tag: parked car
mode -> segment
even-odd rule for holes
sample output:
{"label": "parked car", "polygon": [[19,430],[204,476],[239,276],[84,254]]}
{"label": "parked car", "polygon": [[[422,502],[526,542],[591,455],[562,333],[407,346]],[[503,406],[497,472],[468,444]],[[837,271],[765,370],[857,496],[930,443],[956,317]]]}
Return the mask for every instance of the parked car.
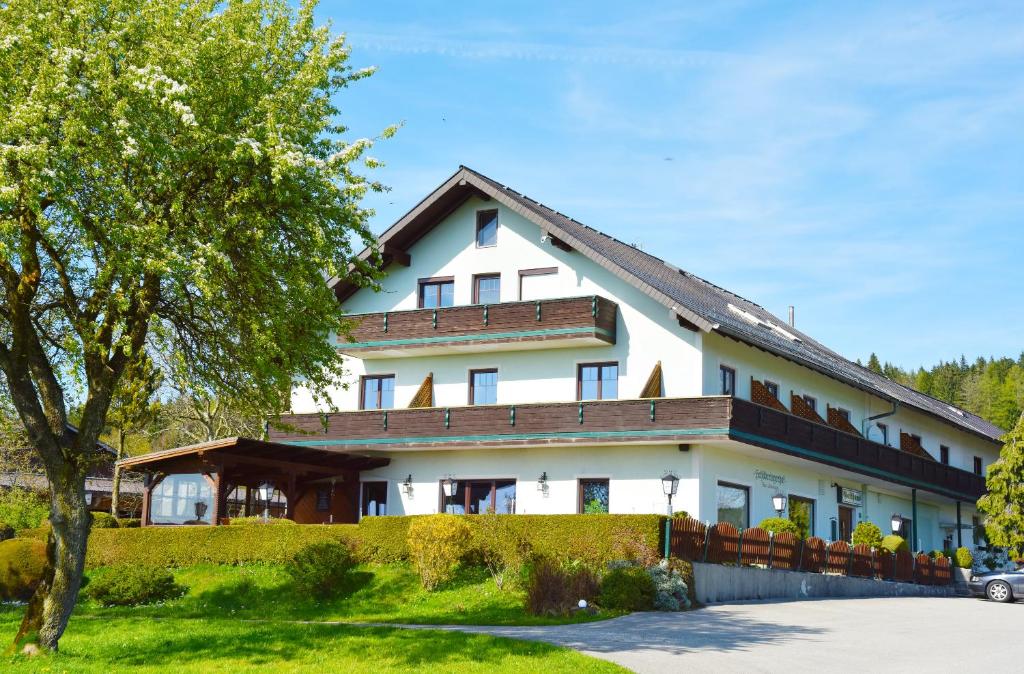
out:
{"label": "parked car", "polygon": [[1024,569],[1019,563],[1017,569],[1012,571],[995,571],[972,575],[968,584],[969,588],[973,595],[985,597],[995,602],[1012,602],[1017,597],[1024,598]]}

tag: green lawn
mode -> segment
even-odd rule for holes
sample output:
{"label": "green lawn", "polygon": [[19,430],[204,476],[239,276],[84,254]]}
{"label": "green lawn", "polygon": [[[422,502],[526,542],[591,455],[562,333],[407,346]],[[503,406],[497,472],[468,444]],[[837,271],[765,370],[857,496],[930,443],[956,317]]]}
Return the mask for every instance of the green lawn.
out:
{"label": "green lawn", "polygon": [[[176,571],[176,580],[190,588],[186,596],[162,605],[127,608],[106,608],[81,601],[61,642],[61,653],[54,657],[0,659],[0,670],[18,672],[70,672],[171,671],[175,674],[218,671],[245,672],[337,671],[354,672],[491,672],[622,672],[616,666],[564,649],[542,644],[458,633],[302,623],[297,621],[393,622],[435,624],[539,624],[571,621],[530,617],[522,610],[522,592],[496,589],[490,577],[479,570],[466,571],[447,587],[430,594],[420,589],[416,575],[406,565],[363,567],[355,590],[348,597],[318,602],[297,597],[281,566],[199,566]],[[16,631],[23,609],[0,605],[0,641],[7,644]],[[572,621],[597,619],[580,615]]]}

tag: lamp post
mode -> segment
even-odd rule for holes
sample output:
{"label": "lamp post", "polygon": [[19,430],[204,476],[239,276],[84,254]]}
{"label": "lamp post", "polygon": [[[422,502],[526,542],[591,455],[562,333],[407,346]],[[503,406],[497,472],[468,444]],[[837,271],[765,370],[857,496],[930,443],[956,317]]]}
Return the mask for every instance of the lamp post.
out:
{"label": "lamp post", "polygon": [[258,488],[257,493],[258,497],[264,502],[263,517],[265,522],[269,520],[269,504],[271,496],[272,496],[273,488],[269,483],[264,483]]}
{"label": "lamp post", "polygon": [[785,510],[787,505],[787,497],[780,492],[772,497],[773,506],[778,516],[778,517],[782,518],[782,514]]}
{"label": "lamp post", "polygon": [[448,512],[450,505],[450,501],[457,491],[457,481],[450,476],[447,476],[442,482],[442,486],[445,499],[445,512]]}
{"label": "lamp post", "polygon": [[668,501],[667,510],[667,514],[671,517],[673,513],[672,508],[672,497],[676,494],[679,482],[679,478],[672,472],[667,472],[661,479],[664,493],[667,497]]}
{"label": "lamp post", "polygon": [[894,513],[891,518],[891,529],[893,534],[900,535],[901,530],[903,525],[903,520],[901,515]]}

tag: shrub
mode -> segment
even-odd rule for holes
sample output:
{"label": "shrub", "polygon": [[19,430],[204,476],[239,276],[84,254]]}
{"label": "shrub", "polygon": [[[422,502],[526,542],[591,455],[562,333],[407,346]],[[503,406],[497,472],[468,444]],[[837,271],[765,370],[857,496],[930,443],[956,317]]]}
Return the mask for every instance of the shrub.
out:
{"label": "shrub", "polygon": [[180,597],[187,589],[175,582],[173,574],[165,568],[140,565],[123,565],[108,569],[90,582],[85,589],[86,596],[105,606],[130,606],[160,602]]}
{"label": "shrub", "polygon": [[577,606],[581,599],[592,603],[599,597],[600,585],[594,572],[582,564],[564,565],[549,557],[535,559],[529,566],[529,572],[526,587],[526,610],[533,615],[550,616],[564,616]]}
{"label": "shrub", "polygon": [[361,518],[357,532],[358,544],[355,552],[360,560],[369,562],[390,563],[406,560],[409,556],[407,542],[409,525],[419,516],[370,516]]}
{"label": "shrub", "polygon": [[271,518],[265,519],[261,516],[247,516],[243,517],[235,517],[229,519],[228,524],[232,526],[247,526],[258,525],[263,526],[282,525],[286,526],[291,525],[296,525],[296,522],[290,519],[282,518]]}
{"label": "shrub", "polygon": [[351,571],[356,564],[349,550],[345,545],[329,542],[310,544],[298,552],[286,568],[289,575],[301,593],[311,597],[332,597],[343,593],[351,587]]}
{"label": "shrub", "polygon": [[11,487],[0,491],[0,522],[8,524],[16,530],[24,529],[38,526],[41,521],[48,521],[49,504],[43,496],[33,491],[20,487]]}
{"label": "shrub", "polygon": [[791,533],[800,538],[800,530],[797,524],[788,519],[779,517],[770,517],[762,520],[758,527],[773,534],[786,533]]}
{"label": "shrub", "polygon": [[415,519],[409,526],[407,539],[411,560],[419,575],[424,588],[428,590],[436,589],[440,585],[451,580],[461,560],[470,549],[471,535],[470,529],[464,520],[452,515],[438,514]]}
{"label": "shrub", "polygon": [[681,510],[672,512],[672,519],[689,519],[690,517],[688,511]]}
{"label": "shrub", "polygon": [[118,528],[139,528],[141,525],[141,520],[137,518],[116,518]]}
{"label": "shrub", "polygon": [[513,515],[484,514],[479,517],[473,530],[475,547],[479,552],[481,560],[490,573],[498,589],[503,589],[507,580],[515,578],[520,575],[531,555],[532,547],[520,532],[508,524]]}
{"label": "shrub", "polygon": [[105,512],[91,512],[91,528],[96,529],[109,529],[118,528],[118,524],[116,518],[110,514]]}
{"label": "shrub", "polygon": [[15,530],[13,526],[9,524],[4,522],[0,522],[0,542],[14,538],[15,534]]}
{"label": "shrub", "polygon": [[942,558],[946,556],[943,551],[937,549],[930,552],[929,555],[932,559],[937,560]]}
{"label": "shrub", "polygon": [[654,608],[661,611],[678,611],[690,608],[689,588],[679,570],[670,566],[669,560],[663,559],[658,564],[651,567],[647,570],[653,582],[655,590]]}
{"label": "shrub", "polygon": [[968,569],[972,568],[974,560],[971,551],[966,547],[958,547],[954,554],[954,560],[957,567]]}
{"label": "shrub", "polygon": [[608,572],[601,581],[600,604],[607,608],[635,611],[651,610],[654,606],[656,590],[654,581],[646,569],[639,566],[617,567]]}
{"label": "shrub", "polygon": [[854,545],[866,545],[873,549],[881,547],[883,537],[881,529],[876,525],[868,521],[862,521],[857,524],[852,533],[852,541]]}
{"label": "shrub", "polygon": [[0,542],[0,600],[9,601],[24,601],[29,599],[42,577],[46,563],[46,546],[43,542],[31,539],[15,538]]}
{"label": "shrub", "polygon": [[879,547],[892,553],[902,552],[909,552],[909,544],[901,537],[894,534],[884,536],[880,543]]}

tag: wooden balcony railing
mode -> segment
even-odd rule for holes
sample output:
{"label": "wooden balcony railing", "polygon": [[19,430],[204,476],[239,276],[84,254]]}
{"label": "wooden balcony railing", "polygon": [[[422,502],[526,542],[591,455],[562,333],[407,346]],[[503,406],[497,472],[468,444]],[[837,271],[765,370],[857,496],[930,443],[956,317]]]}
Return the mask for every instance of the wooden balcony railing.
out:
{"label": "wooden balcony railing", "polygon": [[350,338],[339,337],[339,350],[362,359],[424,355],[494,349],[498,343],[506,350],[537,348],[540,341],[549,348],[615,344],[617,304],[600,296],[583,297],[502,303],[490,305],[474,305],[353,315],[348,317],[354,324]]}
{"label": "wooden balcony railing", "polygon": [[984,493],[985,483],[982,476],[931,461],[838,430],[744,400],[718,396],[713,397],[621,400],[342,412],[328,415],[289,415],[282,418],[283,428],[272,430],[270,440],[308,446],[334,446],[348,450],[393,450],[438,448],[493,448],[523,446],[707,442],[732,440],[970,502]]}

